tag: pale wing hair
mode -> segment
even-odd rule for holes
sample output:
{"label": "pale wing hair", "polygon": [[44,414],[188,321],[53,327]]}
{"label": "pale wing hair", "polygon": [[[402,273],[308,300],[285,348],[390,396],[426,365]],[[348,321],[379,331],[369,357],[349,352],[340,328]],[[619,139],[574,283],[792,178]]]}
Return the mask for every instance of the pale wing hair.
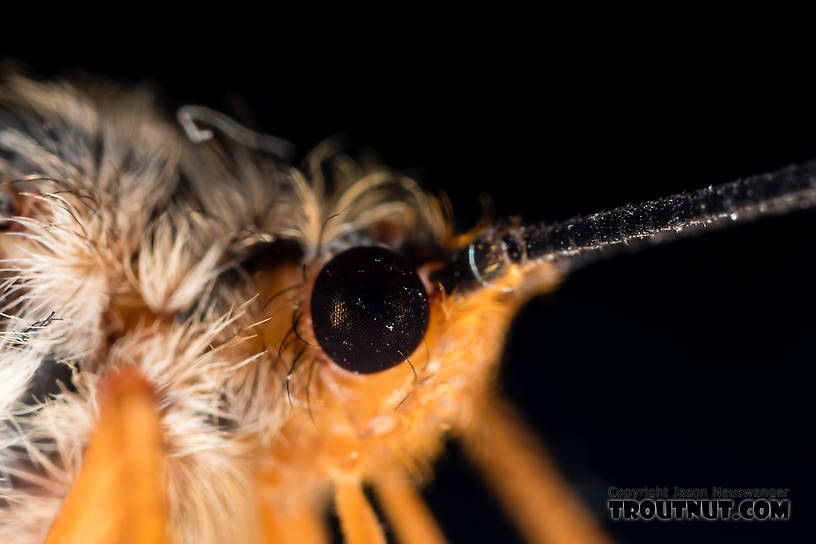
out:
{"label": "pale wing hair", "polygon": [[[396,245],[408,240],[444,247],[451,241],[451,221],[444,205],[424,193],[414,181],[377,165],[364,167],[323,145],[310,155],[302,170],[219,139],[195,145],[156,108],[150,92],[123,92],[113,85],[78,86],[66,83],[44,84],[12,75],[0,87],[0,182],[29,207],[20,216],[2,219],[8,231],[1,234],[3,331],[0,346],[0,541],[26,543],[42,541],[81,465],[82,452],[97,420],[97,385],[105,374],[125,365],[134,365],[157,384],[162,404],[164,427],[172,465],[168,473],[171,524],[180,542],[223,542],[248,525],[248,456],[273,438],[287,407],[281,387],[290,359],[263,351],[235,361],[225,354],[253,322],[247,309],[261,303],[239,264],[259,245],[286,238],[301,244],[304,263],[360,241]],[[73,387],[45,399],[23,401],[29,384],[45,358],[71,366]],[[139,302],[158,315],[169,316],[164,326],[142,323],[117,338],[114,306]],[[396,227],[397,238],[381,239],[372,234],[382,222]],[[215,525],[227,518],[232,526]]]}

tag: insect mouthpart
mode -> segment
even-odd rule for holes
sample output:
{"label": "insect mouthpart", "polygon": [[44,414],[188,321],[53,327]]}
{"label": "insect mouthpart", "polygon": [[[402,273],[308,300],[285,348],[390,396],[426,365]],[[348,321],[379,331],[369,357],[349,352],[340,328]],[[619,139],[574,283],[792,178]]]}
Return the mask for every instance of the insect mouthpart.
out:
{"label": "insect mouthpart", "polygon": [[311,297],[311,309],[314,334],[323,350],[335,364],[351,372],[367,374],[386,370],[403,362],[420,344],[428,328],[430,312],[429,300],[422,282],[416,272],[395,253],[383,247],[356,247],[336,255],[324,266],[316,278]]}

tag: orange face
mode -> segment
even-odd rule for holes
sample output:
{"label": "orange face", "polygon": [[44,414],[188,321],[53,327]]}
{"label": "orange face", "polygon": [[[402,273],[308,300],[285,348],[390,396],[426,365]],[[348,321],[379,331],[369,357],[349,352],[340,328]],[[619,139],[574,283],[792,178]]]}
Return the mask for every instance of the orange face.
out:
{"label": "orange face", "polygon": [[[300,363],[288,378],[287,401],[292,401],[290,414],[262,462],[264,477],[277,483],[268,490],[285,500],[295,488],[308,495],[325,495],[336,480],[372,481],[399,468],[406,468],[418,478],[426,475],[449,430],[461,432],[470,425],[486,397],[494,394],[493,381],[504,335],[517,306],[532,294],[555,286],[559,276],[547,263],[529,271],[512,270],[495,285],[459,294],[447,295],[436,286],[430,286],[430,320],[424,339],[400,364],[380,372],[359,375],[339,367],[322,351],[313,331],[309,304],[313,282],[322,265],[307,267],[302,287],[288,298],[272,302],[259,318],[258,336],[270,350],[286,345],[280,357],[291,362],[300,354]],[[278,279],[258,300],[268,299],[267,295],[299,281],[300,269],[291,266],[288,274],[270,274]],[[284,339],[292,323],[291,312],[300,312],[299,331],[288,345]],[[256,274],[260,279],[271,275],[265,271]]]}

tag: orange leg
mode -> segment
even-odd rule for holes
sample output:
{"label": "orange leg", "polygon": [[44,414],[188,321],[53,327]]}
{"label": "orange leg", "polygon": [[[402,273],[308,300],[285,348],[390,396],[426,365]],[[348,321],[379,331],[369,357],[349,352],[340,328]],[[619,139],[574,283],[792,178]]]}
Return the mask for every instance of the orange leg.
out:
{"label": "orange leg", "polygon": [[163,460],[160,424],[153,387],[135,371],[125,371],[111,377],[102,384],[100,392],[100,417],[96,431],[86,452],[81,471],[50,532],[46,544],[159,544],[167,542],[166,512],[160,478]]}
{"label": "orange leg", "polygon": [[611,541],[604,535],[592,517],[586,512],[559,473],[543,447],[520,421],[512,409],[503,402],[495,400],[480,411],[475,423],[464,430],[463,437],[466,451],[493,487],[509,516],[513,519],[528,542],[545,544],[607,544]]}
{"label": "orange leg", "polygon": [[391,474],[385,476],[375,483],[375,488],[380,502],[400,542],[404,544],[444,544],[446,540],[442,532],[422,498],[401,469],[397,469]]}
{"label": "orange leg", "polygon": [[359,482],[355,481],[340,481],[336,482],[335,500],[346,544],[385,544],[386,540],[382,529],[373,510],[365,497]]}

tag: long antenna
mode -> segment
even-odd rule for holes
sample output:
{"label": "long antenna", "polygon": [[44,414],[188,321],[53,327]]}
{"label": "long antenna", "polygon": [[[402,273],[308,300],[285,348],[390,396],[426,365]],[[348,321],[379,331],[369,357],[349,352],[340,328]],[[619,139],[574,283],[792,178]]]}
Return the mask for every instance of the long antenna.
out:
{"label": "long antenna", "polygon": [[538,223],[507,228],[493,228],[467,245],[455,251],[446,267],[436,273],[434,278],[449,292],[458,287],[487,283],[499,274],[507,264],[546,260],[555,261],[562,270],[571,270],[607,255],[609,250],[636,242],[659,243],[695,234],[704,228],[718,227],[816,206],[816,158],[777,171],[691,192],[618,208],[553,224]]}

